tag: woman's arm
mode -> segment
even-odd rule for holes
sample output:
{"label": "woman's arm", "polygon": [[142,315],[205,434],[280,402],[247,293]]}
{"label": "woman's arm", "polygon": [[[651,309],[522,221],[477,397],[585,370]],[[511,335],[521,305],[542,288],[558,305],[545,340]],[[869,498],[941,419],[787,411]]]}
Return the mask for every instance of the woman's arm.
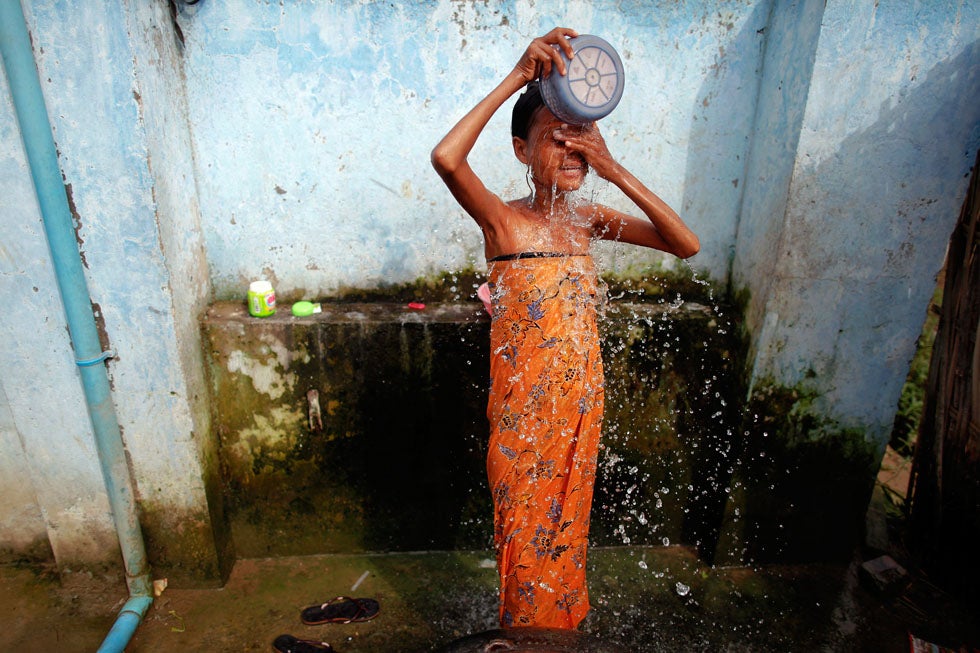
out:
{"label": "woman's arm", "polygon": [[659,249],[683,258],[688,258],[696,254],[700,248],[699,239],[687,226],[674,210],[623,166],[613,159],[596,125],[593,123],[580,128],[564,126],[554,134],[556,138],[564,141],[567,148],[580,153],[598,176],[614,184],[644,212],[648,222],[604,206],[596,207],[593,223],[593,230],[598,237]]}
{"label": "woman's arm", "polygon": [[488,190],[469,166],[467,158],[477,139],[493,115],[508,98],[539,76],[547,76],[554,68],[561,74],[565,74],[564,63],[553,44],[563,48],[570,59],[574,53],[567,39],[577,35],[576,31],[565,28],[555,28],[546,35],[533,40],[515,67],[495,89],[471,110],[453,127],[433,150],[431,154],[432,164],[462,207],[485,229],[489,226],[488,222],[502,204],[500,198]]}

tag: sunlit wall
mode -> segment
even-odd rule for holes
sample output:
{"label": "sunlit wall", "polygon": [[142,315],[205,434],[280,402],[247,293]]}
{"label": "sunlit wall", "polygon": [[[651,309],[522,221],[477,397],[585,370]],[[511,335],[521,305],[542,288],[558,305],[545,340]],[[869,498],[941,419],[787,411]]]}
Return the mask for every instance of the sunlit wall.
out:
{"label": "sunlit wall", "polygon": [[[758,87],[769,2],[673,3],[569,2],[286,3],[278,6],[246,1],[204,2],[179,16],[185,42],[185,69],[208,257],[218,298],[239,297],[250,278],[269,277],[282,295],[327,295],[341,288],[405,282],[434,273],[467,267],[484,270],[480,230],[460,209],[429,165],[429,152],[445,132],[509,72],[531,39],[559,24],[604,37],[621,53],[626,71],[626,91],[618,108],[600,124],[612,152],[688,220],[702,238],[703,248],[693,265],[722,283],[727,278]],[[526,195],[525,171],[512,152],[509,128],[511,101],[492,120],[472,155],[472,164],[490,188],[507,199]],[[608,252],[607,269],[614,271],[662,260],[651,251]],[[599,182],[589,187],[600,201],[635,211],[617,190]]]}

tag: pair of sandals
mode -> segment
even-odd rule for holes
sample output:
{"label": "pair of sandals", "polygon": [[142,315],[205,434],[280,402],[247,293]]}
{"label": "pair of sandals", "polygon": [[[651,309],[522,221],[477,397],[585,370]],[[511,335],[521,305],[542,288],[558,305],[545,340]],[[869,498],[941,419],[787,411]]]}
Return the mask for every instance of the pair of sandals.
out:
{"label": "pair of sandals", "polygon": [[[358,623],[368,621],[376,617],[380,611],[380,604],[374,599],[339,596],[325,603],[303,609],[300,615],[303,623],[309,625]],[[335,653],[330,643],[301,639],[285,634],[276,638],[271,646],[279,653]]]}

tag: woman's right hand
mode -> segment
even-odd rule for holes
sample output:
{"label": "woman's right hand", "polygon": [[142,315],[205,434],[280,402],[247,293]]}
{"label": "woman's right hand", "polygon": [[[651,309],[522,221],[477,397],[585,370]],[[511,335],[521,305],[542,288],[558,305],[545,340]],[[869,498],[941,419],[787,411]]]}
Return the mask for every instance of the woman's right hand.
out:
{"label": "woman's right hand", "polygon": [[556,27],[545,35],[534,39],[528,47],[515,67],[514,71],[520,74],[525,84],[540,78],[545,78],[555,69],[562,75],[566,74],[565,64],[557,49],[553,46],[557,45],[563,50],[569,59],[574,58],[574,52],[567,38],[579,36],[576,31],[568,28]]}

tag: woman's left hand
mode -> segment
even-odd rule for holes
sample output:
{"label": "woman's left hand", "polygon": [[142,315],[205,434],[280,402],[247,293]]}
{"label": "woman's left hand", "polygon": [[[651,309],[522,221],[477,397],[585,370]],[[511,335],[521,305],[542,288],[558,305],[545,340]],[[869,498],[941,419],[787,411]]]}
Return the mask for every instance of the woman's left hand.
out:
{"label": "woman's left hand", "polygon": [[609,151],[596,123],[592,122],[581,126],[577,125],[562,124],[560,128],[555,130],[553,135],[556,141],[561,142],[571,151],[581,154],[589,166],[600,177],[607,180],[614,174],[618,165]]}

